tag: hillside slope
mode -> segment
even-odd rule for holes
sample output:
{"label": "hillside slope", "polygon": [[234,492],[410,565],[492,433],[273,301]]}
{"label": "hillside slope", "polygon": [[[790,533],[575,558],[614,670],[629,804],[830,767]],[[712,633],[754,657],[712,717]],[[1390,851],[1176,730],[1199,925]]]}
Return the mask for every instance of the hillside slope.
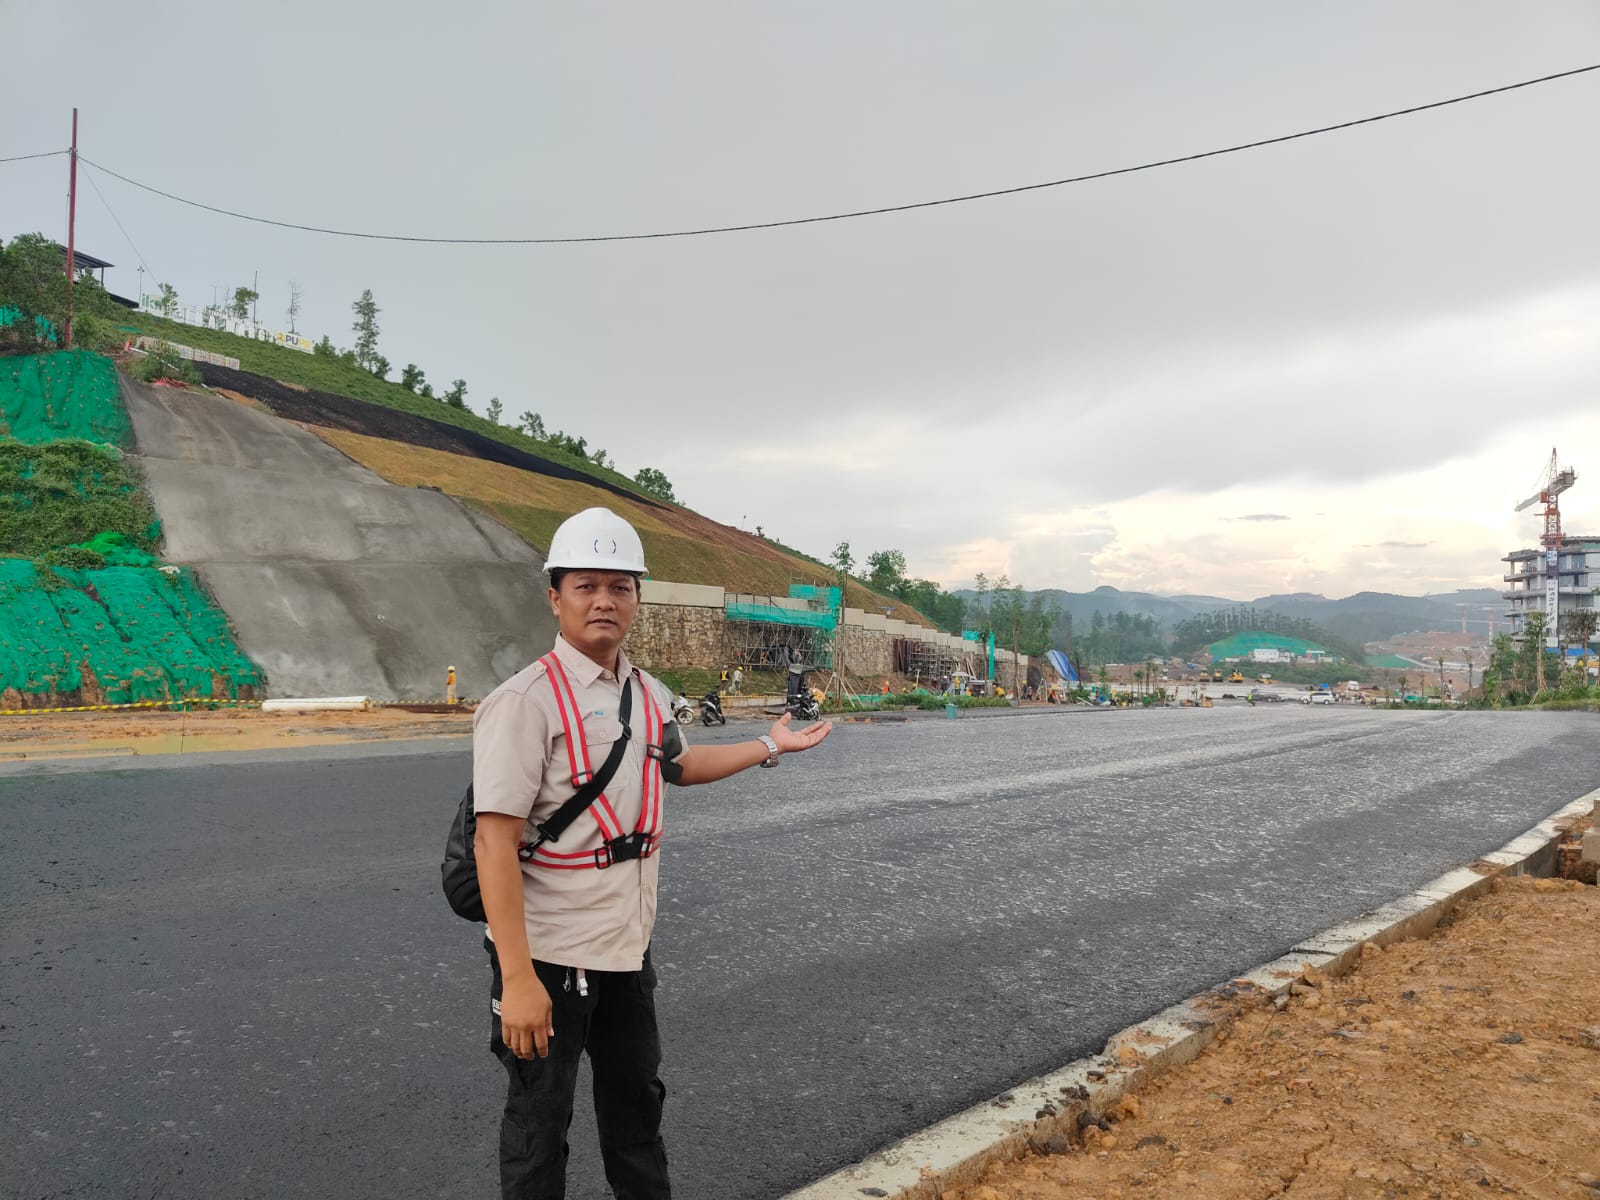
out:
{"label": "hillside slope", "polygon": [[[472,457],[321,427],[315,431],[356,461],[397,485],[436,487],[493,515],[536,548],[547,548],[555,527],[573,512],[596,504],[610,507],[640,530],[652,578],[720,586],[732,592],[786,595],[790,583],[829,584],[833,579],[831,569],[675,505],[636,502],[585,483],[551,477]],[[847,593],[847,604],[926,626],[927,619],[906,605],[871,591],[852,581]]]}
{"label": "hillside slope", "polygon": [[[790,583],[832,584],[833,568],[773,543],[711,520],[677,504],[648,495],[628,480],[588,463],[576,463],[557,449],[455,409],[398,390],[409,403],[395,404],[392,397],[370,399],[321,390],[211,364],[199,364],[207,386],[310,428],[389,481],[405,486],[437,488],[494,515],[542,554],[556,525],[571,513],[596,504],[611,508],[642,529],[652,578],[720,586],[731,592],[786,595]],[[851,580],[846,589],[845,604],[926,627],[933,623],[916,609]],[[245,341],[211,332],[209,337]]]}
{"label": "hillside slope", "polygon": [[388,484],[305,430],[228,398],[177,389],[148,387],[122,380],[138,460],[166,532],[166,557],[195,568],[229,615],[242,648],[265,669],[271,695],[367,694],[380,699],[435,699],[443,695],[446,666],[456,665],[462,695],[479,697],[547,649],[555,629],[543,596],[542,557],[500,525],[437,492]]}

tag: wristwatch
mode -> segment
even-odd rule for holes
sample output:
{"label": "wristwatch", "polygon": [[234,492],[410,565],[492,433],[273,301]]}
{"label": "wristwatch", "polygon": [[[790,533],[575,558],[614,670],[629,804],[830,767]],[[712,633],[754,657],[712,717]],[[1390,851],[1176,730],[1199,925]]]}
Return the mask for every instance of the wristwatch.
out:
{"label": "wristwatch", "polygon": [[775,740],[768,735],[759,735],[758,740],[763,744],[769,753],[767,759],[759,764],[762,767],[770,768],[775,767],[778,763],[780,752]]}

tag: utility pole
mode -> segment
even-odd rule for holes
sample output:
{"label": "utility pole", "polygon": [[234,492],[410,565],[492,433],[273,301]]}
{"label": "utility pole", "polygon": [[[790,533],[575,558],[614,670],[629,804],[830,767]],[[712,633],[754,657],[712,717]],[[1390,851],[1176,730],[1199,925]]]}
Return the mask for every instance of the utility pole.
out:
{"label": "utility pole", "polygon": [[78,110],[74,106],[72,121],[72,141],[69,153],[69,220],[67,254],[65,267],[67,282],[67,306],[65,336],[65,348],[72,349],[73,303],[73,289],[75,274],[75,215],[78,127]]}
{"label": "utility pole", "polygon": [[1012,696],[1015,702],[1020,704],[1020,689],[1018,683],[1018,674],[1020,669],[1018,632],[1020,616],[1019,609],[1019,594],[1014,591],[1012,599],[1013,637],[1013,683]]}
{"label": "utility pole", "polygon": [[142,278],[144,271],[144,267],[142,263],[137,267],[138,285],[137,293],[141,308],[143,304],[144,296],[142,288]]}

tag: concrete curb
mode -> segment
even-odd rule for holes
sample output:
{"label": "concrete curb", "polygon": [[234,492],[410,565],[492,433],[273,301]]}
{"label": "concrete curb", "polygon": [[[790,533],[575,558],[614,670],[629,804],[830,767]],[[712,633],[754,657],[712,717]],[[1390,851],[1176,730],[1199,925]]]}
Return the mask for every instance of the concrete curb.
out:
{"label": "concrete curb", "polygon": [[783,1200],[858,1200],[866,1196],[898,1200],[938,1200],[943,1190],[975,1183],[990,1164],[1019,1157],[1030,1146],[1057,1136],[1076,1137],[1080,1113],[1099,1114],[1161,1073],[1195,1059],[1228,1022],[1219,1017],[1240,994],[1254,991],[1278,997],[1310,967],[1327,976],[1340,976],[1354,967],[1366,942],[1381,945],[1427,935],[1461,901],[1484,893],[1498,874],[1550,875],[1561,834],[1557,824],[1600,807],[1600,788],[1557,811],[1497,851],[1437,878],[1409,895],[1303,941],[1286,954],[1216,988],[1197,994],[1113,1035],[1100,1055],[1078,1060],[910,1136],[856,1163],[788,1194]]}

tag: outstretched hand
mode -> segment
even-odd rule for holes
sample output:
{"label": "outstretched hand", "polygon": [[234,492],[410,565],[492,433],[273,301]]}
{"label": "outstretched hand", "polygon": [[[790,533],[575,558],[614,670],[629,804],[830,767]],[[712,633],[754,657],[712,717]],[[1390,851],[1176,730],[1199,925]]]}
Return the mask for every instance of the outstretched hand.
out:
{"label": "outstretched hand", "polygon": [[769,733],[781,753],[792,753],[804,751],[817,745],[831,733],[833,726],[832,721],[820,721],[801,729],[790,728],[791,714],[786,714],[772,724]]}

